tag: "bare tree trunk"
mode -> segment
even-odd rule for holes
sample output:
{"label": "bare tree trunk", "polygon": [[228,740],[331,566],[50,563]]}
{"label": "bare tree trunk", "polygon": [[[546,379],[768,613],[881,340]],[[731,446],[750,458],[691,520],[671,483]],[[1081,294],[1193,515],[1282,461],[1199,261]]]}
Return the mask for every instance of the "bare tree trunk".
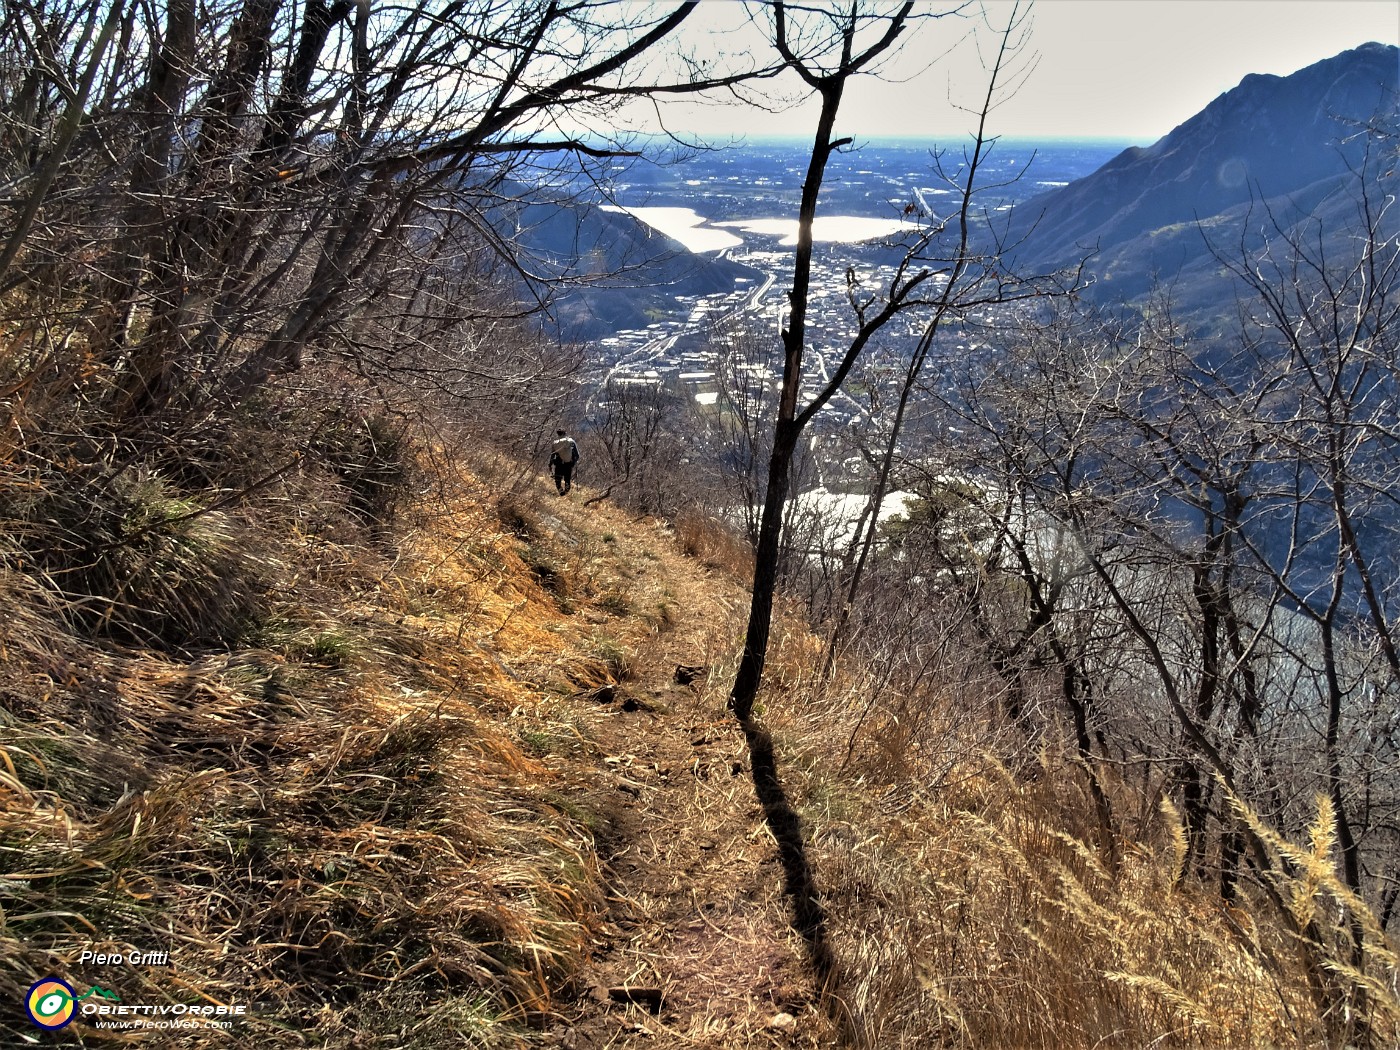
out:
{"label": "bare tree trunk", "polygon": [[[957,244],[945,282],[934,305],[933,312],[911,355],[869,502],[852,539],[846,562],[854,561],[842,605],[828,642],[823,675],[831,675],[878,531],[880,511],[888,491],[909,402],[945,317],[956,308],[966,308],[969,292],[962,283],[975,261],[970,250],[970,219],[983,159],[988,148],[987,123],[998,87],[998,80],[1013,44],[1013,36],[1018,26],[1017,9],[1013,9],[1000,41],[1000,48],[992,66],[973,144],[972,153],[961,188],[957,224]],[[975,290],[980,275],[974,274],[971,283]]]}
{"label": "bare tree trunk", "polygon": [[[887,33],[860,57],[851,56],[856,27],[854,12],[843,28],[842,55],[834,72],[819,75],[807,69],[788,46],[785,4],[775,4],[778,49],[817,92],[821,106],[800,199],[793,285],[788,294],[790,311],[788,323],[782,334],[784,366],[764,503],[756,549],[750,611],[744,647],[729,703],[739,721],[749,721],[766,661],[781,546],[781,534],[793,460],[801,432],[821,398],[799,416],[798,403],[810,292],[813,249],[813,226],[826,167],[832,155],[851,139],[833,139],[834,126],[847,80],[891,45],[902,30],[912,4],[907,3],[889,20]],[[848,355],[849,363],[833,377],[826,398],[838,387],[855,358]]]}
{"label": "bare tree trunk", "polygon": [[4,276],[18,255],[61,168],[69,150],[81,127],[95,78],[102,66],[108,48],[122,21],[123,3],[119,0],[110,7],[79,85],[65,85],[69,101],[48,154],[32,181],[28,197],[0,254],[0,281]]}

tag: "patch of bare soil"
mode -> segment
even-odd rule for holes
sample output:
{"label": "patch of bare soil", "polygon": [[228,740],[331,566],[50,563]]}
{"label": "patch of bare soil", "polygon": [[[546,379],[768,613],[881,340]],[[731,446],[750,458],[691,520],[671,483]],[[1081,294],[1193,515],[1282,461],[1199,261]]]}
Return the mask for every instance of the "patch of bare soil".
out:
{"label": "patch of bare soil", "polygon": [[[676,601],[668,626],[636,644],[633,674],[627,681],[591,693],[590,737],[603,754],[600,774],[582,801],[596,816],[595,836],[609,891],[609,915],[578,997],[547,1033],[555,1045],[583,1050],[632,1047],[810,1047],[831,1045],[830,1023],[814,1002],[814,988],[800,939],[792,932],[777,851],[754,794],[743,733],[725,710],[726,670],[714,667],[733,651],[735,614],[742,596],[733,582],[683,557],[659,530],[641,562],[646,571],[632,581],[634,596],[664,591]],[[620,559],[639,553],[625,548],[639,533],[616,539]]]}

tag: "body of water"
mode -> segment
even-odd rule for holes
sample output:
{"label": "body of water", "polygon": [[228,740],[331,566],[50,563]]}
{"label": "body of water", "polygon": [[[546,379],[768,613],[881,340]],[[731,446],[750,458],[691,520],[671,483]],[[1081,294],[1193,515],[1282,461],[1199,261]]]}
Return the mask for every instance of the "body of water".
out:
{"label": "body of water", "polygon": [[[807,163],[807,146],[795,140],[765,141],[703,153],[670,165],[638,163],[618,174],[613,187],[614,210],[624,210],[697,254],[764,245],[790,247],[796,242],[796,214]],[[959,204],[968,161],[962,146],[886,140],[872,142],[832,157],[824,182],[813,239],[828,244],[854,244],[892,238],[931,224]],[[997,141],[983,154],[974,184],[978,210],[997,211],[1090,174],[1130,144],[1095,140]]]}

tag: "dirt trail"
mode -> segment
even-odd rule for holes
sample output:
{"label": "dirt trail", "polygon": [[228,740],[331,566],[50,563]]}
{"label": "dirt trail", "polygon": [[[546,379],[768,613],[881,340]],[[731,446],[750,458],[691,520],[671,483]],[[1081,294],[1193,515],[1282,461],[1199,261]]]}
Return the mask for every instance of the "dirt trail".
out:
{"label": "dirt trail", "polygon": [[[806,1047],[830,1045],[826,1018],[811,1005],[812,981],[804,962],[802,941],[791,930],[775,846],[754,795],[743,734],[724,708],[726,673],[700,673],[691,683],[679,668],[708,668],[729,656],[735,612],[743,595],[732,582],[678,553],[674,540],[654,526],[655,532],[645,551],[627,547],[647,539],[634,529],[613,539],[619,561],[638,567],[632,592],[643,602],[662,592],[676,599],[669,625],[635,646],[634,672],[627,680],[595,693],[588,718],[591,739],[602,750],[601,773],[583,801],[599,818],[595,836],[609,887],[610,914],[579,1001],[568,1021],[553,1028],[556,1045],[586,1050],[605,1047]],[[599,526],[574,516],[589,512],[572,505],[560,513],[583,529]]]}

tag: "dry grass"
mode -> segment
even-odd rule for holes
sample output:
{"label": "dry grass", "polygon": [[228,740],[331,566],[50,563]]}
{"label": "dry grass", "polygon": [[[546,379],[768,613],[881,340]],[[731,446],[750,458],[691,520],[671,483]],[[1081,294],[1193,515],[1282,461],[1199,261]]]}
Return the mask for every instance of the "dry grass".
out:
{"label": "dry grass", "polygon": [[[0,561],[0,598],[12,612],[0,622],[0,940],[0,995],[15,1003],[33,981],[50,974],[115,990],[126,1003],[261,1003],[236,1039],[279,1046],[555,1046],[558,1019],[578,1020],[599,945],[620,937],[609,918],[635,893],[637,921],[675,922],[686,859],[703,853],[717,885],[735,854],[702,852],[698,840],[743,825],[752,801],[726,761],[712,800],[668,791],[630,829],[615,815],[614,777],[634,791],[661,767],[683,769],[695,724],[724,716],[708,696],[670,682],[675,663],[717,663],[733,643],[734,585],[701,579],[663,522],[637,522],[613,508],[581,508],[540,499],[527,480],[503,487],[416,463],[426,496],[409,503],[382,490],[380,466],[368,494],[396,511],[393,531],[363,520],[366,502],[343,473],[366,448],[353,442],[329,471],[305,467],[262,494],[257,512],[219,519],[231,550],[260,566],[255,615],[240,605],[237,643],[211,649],[179,631],[178,647],[143,645],[74,614],[75,597],[15,550]],[[654,1031],[701,1048],[750,1043],[787,996],[783,981],[800,983],[775,890],[758,867],[768,851],[764,839],[730,831],[726,840],[752,859],[748,893],[724,914],[735,924],[724,937],[669,941],[677,982],[711,986],[715,999],[670,984],[678,1011],[637,1023],[595,1006],[598,1046]],[[602,687],[637,690],[638,710],[669,727],[649,764],[592,697]],[[670,829],[646,886],[617,887],[597,837],[615,853],[634,835],[656,844],[654,827]],[[175,970],[79,966],[80,951],[170,950]],[[219,605],[194,575],[155,573],[174,599]],[[87,1046],[127,1043],[140,1036],[78,1025],[68,1031]],[[228,1045],[225,1032],[154,1036],[163,1045]],[[0,1041],[24,1040],[32,1029],[15,1014],[0,1022]],[[748,963],[764,958],[763,999],[754,999]],[[158,499],[194,499],[163,483]],[[109,584],[89,575],[82,586],[97,593]],[[691,946],[709,962],[686,969]],[[151,643],[162,624],[143,620]],[[644,957],[659,963],[654,935]]]}
{"label": "dry grass", "polygon": [[[107,603],[98,617],[63,573],[95,562],[37,563],[29,553],[45,515],[18,515],[0,561],[0,994],[11,1003],[48,973],[115,988],[126,1002],[264,1003],[235,1038],[276,1047],[503,1047],[558,1045],[570,1025],[580,1046],[813,1047],[832,1041],[800,966],[801,942],[784,926],[779,874],[724,700],[746,607],[743,549],[702,521],[638,522],[615,508],[539,496],[544,487],[496,462],[488,485],[421,459],[395,466],[401,433],[350,422],[328,447],[329,470],[300,469],[261,494],[258,512],[210,511],[212,496],[148,473],[117,487],[127,536],[81,584]],[[1327,933],[1324,975],[1260,900],[1228,907],[1182,874],[1179,820],[1168,810],[1125,839],[1116,871],[1100,859],[1084,775],[1050,739],[1039,755],[1011,755],[1003,729],[965,688],[955,705],[936,690],[884,700],[874,668],[847,670],[835,684],[815,681],[823,647],[789,611],[778,621],[761,710],[777,741],[780,774],[801,810],[853,1009],[873,1048],[1322,1047],[1339,1028],[1317,1008],[1316,984],[1368,1009],[1374,1046],[1400,1041],[1394,947],[1337,880],[1325,806],[1307,845],[1257,831],[1297,875],[1282,887],[1297,920]],[[92,970],[75,964],[83,950],[170,949],[175,969]],[[668,1011],[590,1004],[586,991],[598,981],[663,987]],[[0,478],[11,508],[57,487],[19,472]],[[74,1027],[84,1045],[126,1044],[132,1035]],[[227,1034],[192,1032],[160,1045],[230,1045]],[[1145,808],[1127,784],[1108,784],[1120,812]],[[34,1031],[11,1010],[0,1036],[16,1044]],[[639,704],[635,722],[597,699],[616,692]],[[670,681],[677,663],[710,669],[693,687]],[[411,501],[393,480],[428,479]],[[240,588],[224,593],[212,582],[225,568]]]}
{"label": "dry grass", "polygon": [[[1309,846],[1294,846],[1258,827],[1297,874],[1283,885],[1299,926],[1316,919],[1326,942],[1322,949],[1300,943],[1261,894],[1226,906],[1212,888],[1181,877],[1181,821],[1169,806],[1135,838],[1124,837],[1120,867],[1111,872],[1096,846],[1092,796],[1066,745],[1047,742],[1038,760],[1011,773],[992,749],[997,736],[957,706],[928,701],[918,747],[884,707],[866,712],[866,683],[855,679],[846,688],[809,681],[788,688],[813,700],[797,708],[771,705],[792,788],[802,801],[820,882],[828,896],[835,942],[849,973],[848,996],[872,1046],[1024,1048],[1193,1047],[1212,1048],[1329,1047],[1361,1031],[1343,1015],[1346,1003],[1366,1002],[1372,1046],[1400,1045],[1395,953],[1365,907],[1344,890],[1336,872],[1325,805]],[[1360,963],[1352,958],[1351,921],[1364,926],[1366,949]],[[1330,971],[1322,1006],[1317,999],[1315,960]],[[1118,783],[1118,804],[1137,811],[1142,801]],[[862,713],[867,719],[849,764],[846,746]],[[804,662],[809,643],[797,643],[795,665]],[[904,752],[892,760],[889,741],[903,741]]]}
{"label": "dry grass", "polygon": [[677,515],[674,526],[682,551],[707,567],[721,571],[736,579],[745,580],[752,578],[754,559],[751,545],[733,529],[695,510],[686,510]]}
{"label": "dry grass", "polygon": [[[557,780],[495,716],[538,695],[609,677],[608,663],[559,636],[557,604],[524,570],[513,540],[493,529],[480,492],[464,488],[416,513],[421,527],[394,552],[367,544],[353,521],[270,514],[282,531],[231,530],[230,548],[277,567],[261,597],[266,611],[246,632],[243,647],[178,655],[126,647],[73,611],[74,599],[14,552],[0,563],[0,719],[0,942],[8,965],[0,970],[0,996],[17,1003],[30,983],[51,973],[115,989],[128,1002],[266,1003],[240,1036],[275,1046],[358,1046],[373,1034],[401,1046],[517,1046],[531,1016],[550,1009],[585,960],[603,902],[591,831],[553,789]],[[109,971],[77,966],[80,951],[170,950],[177,976],[138,968]],[[200,576],[161,571],[152,579],[208,604]],[[0,1029],[13,1042],[33,1030],[11,1010]],[[87,1028],[79,1037],[89,1043],[124,1042],[132,1036]]]}

